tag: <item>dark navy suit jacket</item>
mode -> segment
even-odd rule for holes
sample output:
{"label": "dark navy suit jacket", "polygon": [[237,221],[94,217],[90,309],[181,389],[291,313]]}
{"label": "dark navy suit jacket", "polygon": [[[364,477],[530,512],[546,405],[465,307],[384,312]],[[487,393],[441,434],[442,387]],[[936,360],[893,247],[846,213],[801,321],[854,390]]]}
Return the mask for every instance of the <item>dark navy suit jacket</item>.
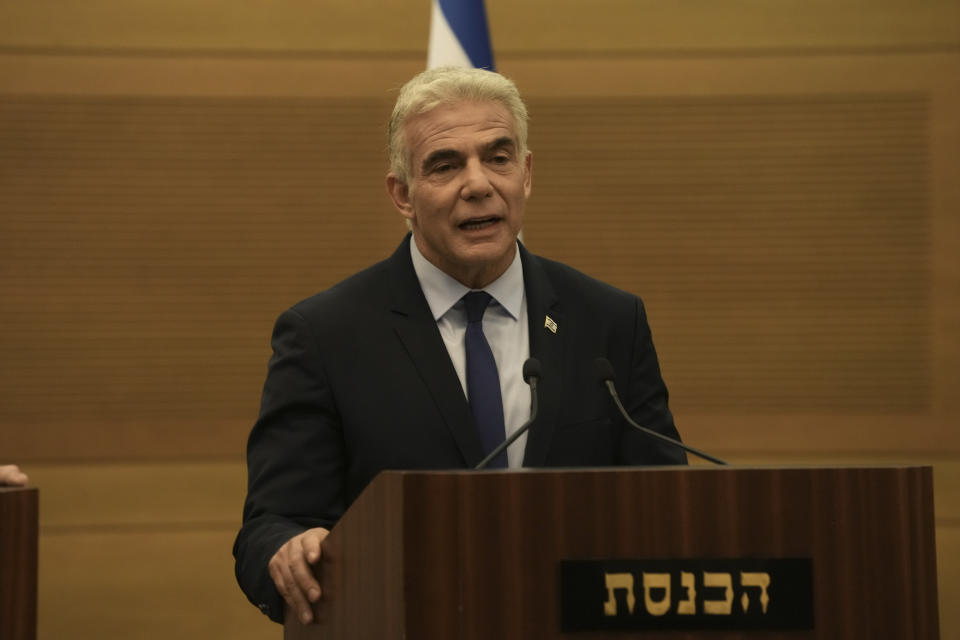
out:
{"label": "dark navy suit jacket", "polygon": [[[313,526],[331,527],[378,472],[388,469],[460,469],[474,466],[484,457],[465,395],[413,269],[408,236],[391,257],[292,307],[277,319],[260,415],[251,433],[247,453],[249,480],[242,526],[234,547],[238,582],[250,600],[275,621],[282,621],[282,601],[268,573],[268,560],[286,540]],[[677,437],[641,299],[556,262],[532,255],[520,245],[528,309],[531,356],[540,359],[539,414],[528,435],[523,466],[588,466],[673,464],[686,462],[683,452],[660,444],[626,426],[592,369],[593,359],[605,356],[614,366],[619,394],[636,422],[670,436]],[[545,326],[548,315],[555,322],[556,333]]]}

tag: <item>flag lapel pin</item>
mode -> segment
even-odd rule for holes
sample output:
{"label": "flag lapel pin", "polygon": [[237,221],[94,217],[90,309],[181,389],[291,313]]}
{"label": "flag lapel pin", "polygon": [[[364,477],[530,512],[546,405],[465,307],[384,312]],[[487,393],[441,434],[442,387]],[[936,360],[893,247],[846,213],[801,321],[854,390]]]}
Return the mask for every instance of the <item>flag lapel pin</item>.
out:
{"label": "flag lapel pin", "polygon": [[558,326],[556,322],[548,315],[545,318],[544,327],[553,333],[556,334],[558,330]]}

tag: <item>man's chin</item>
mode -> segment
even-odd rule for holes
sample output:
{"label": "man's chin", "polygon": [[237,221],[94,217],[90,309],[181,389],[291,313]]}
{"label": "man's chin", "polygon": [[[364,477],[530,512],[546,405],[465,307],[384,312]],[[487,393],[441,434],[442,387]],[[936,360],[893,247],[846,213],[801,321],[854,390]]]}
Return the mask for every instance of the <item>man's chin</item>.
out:
{"label": "man's chin", "polygon": [[465,261],[474,262],[495,262],[502,259],[508,254],[512,257],[512,253],[516,245],[516,235],[501,233],[491,237],[469,239],[463,245],[460,254]]}
{"label": "man's chin", "polygon": [[463,265],[473,270],[496,271],[502,273],[509,265],[513,259],[516,248],[515,238],[503,241],[477,244],[467,247],[456,256]]}

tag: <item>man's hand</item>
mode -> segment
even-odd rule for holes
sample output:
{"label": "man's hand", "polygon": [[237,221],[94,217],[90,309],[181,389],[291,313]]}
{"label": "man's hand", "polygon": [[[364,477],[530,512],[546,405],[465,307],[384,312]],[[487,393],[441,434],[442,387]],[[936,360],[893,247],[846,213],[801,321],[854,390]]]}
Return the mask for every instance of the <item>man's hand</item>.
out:
{"label": "man's hand", "polygon": [[0,465],[0,485],[25,485],[29,480],[27,475],[21,471],[17,465]]}
{"label": "man's hand", "polygon": [[316,564],[321,556],[321,543],[330,531],[324,528],[313,528],[288,540],[274,555],[269,562],[269,572],[280,593],[284,598],[288,607],[292,607],[305,625],[313,621],[312,603],[316,603],[321,597],[320,587],[310,566]]}

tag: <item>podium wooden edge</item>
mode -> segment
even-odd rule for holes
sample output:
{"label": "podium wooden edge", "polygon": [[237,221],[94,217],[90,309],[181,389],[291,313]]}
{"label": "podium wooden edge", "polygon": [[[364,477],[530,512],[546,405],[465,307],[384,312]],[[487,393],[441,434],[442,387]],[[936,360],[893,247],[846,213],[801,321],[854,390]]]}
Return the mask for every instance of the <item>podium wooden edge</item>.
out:
{"label": "podium wooden edge", "polygon": [[35,486],[20,487],[0,486],[0,638],[7,640],[35,640],[37,628],[39,504],[39,491]]}

